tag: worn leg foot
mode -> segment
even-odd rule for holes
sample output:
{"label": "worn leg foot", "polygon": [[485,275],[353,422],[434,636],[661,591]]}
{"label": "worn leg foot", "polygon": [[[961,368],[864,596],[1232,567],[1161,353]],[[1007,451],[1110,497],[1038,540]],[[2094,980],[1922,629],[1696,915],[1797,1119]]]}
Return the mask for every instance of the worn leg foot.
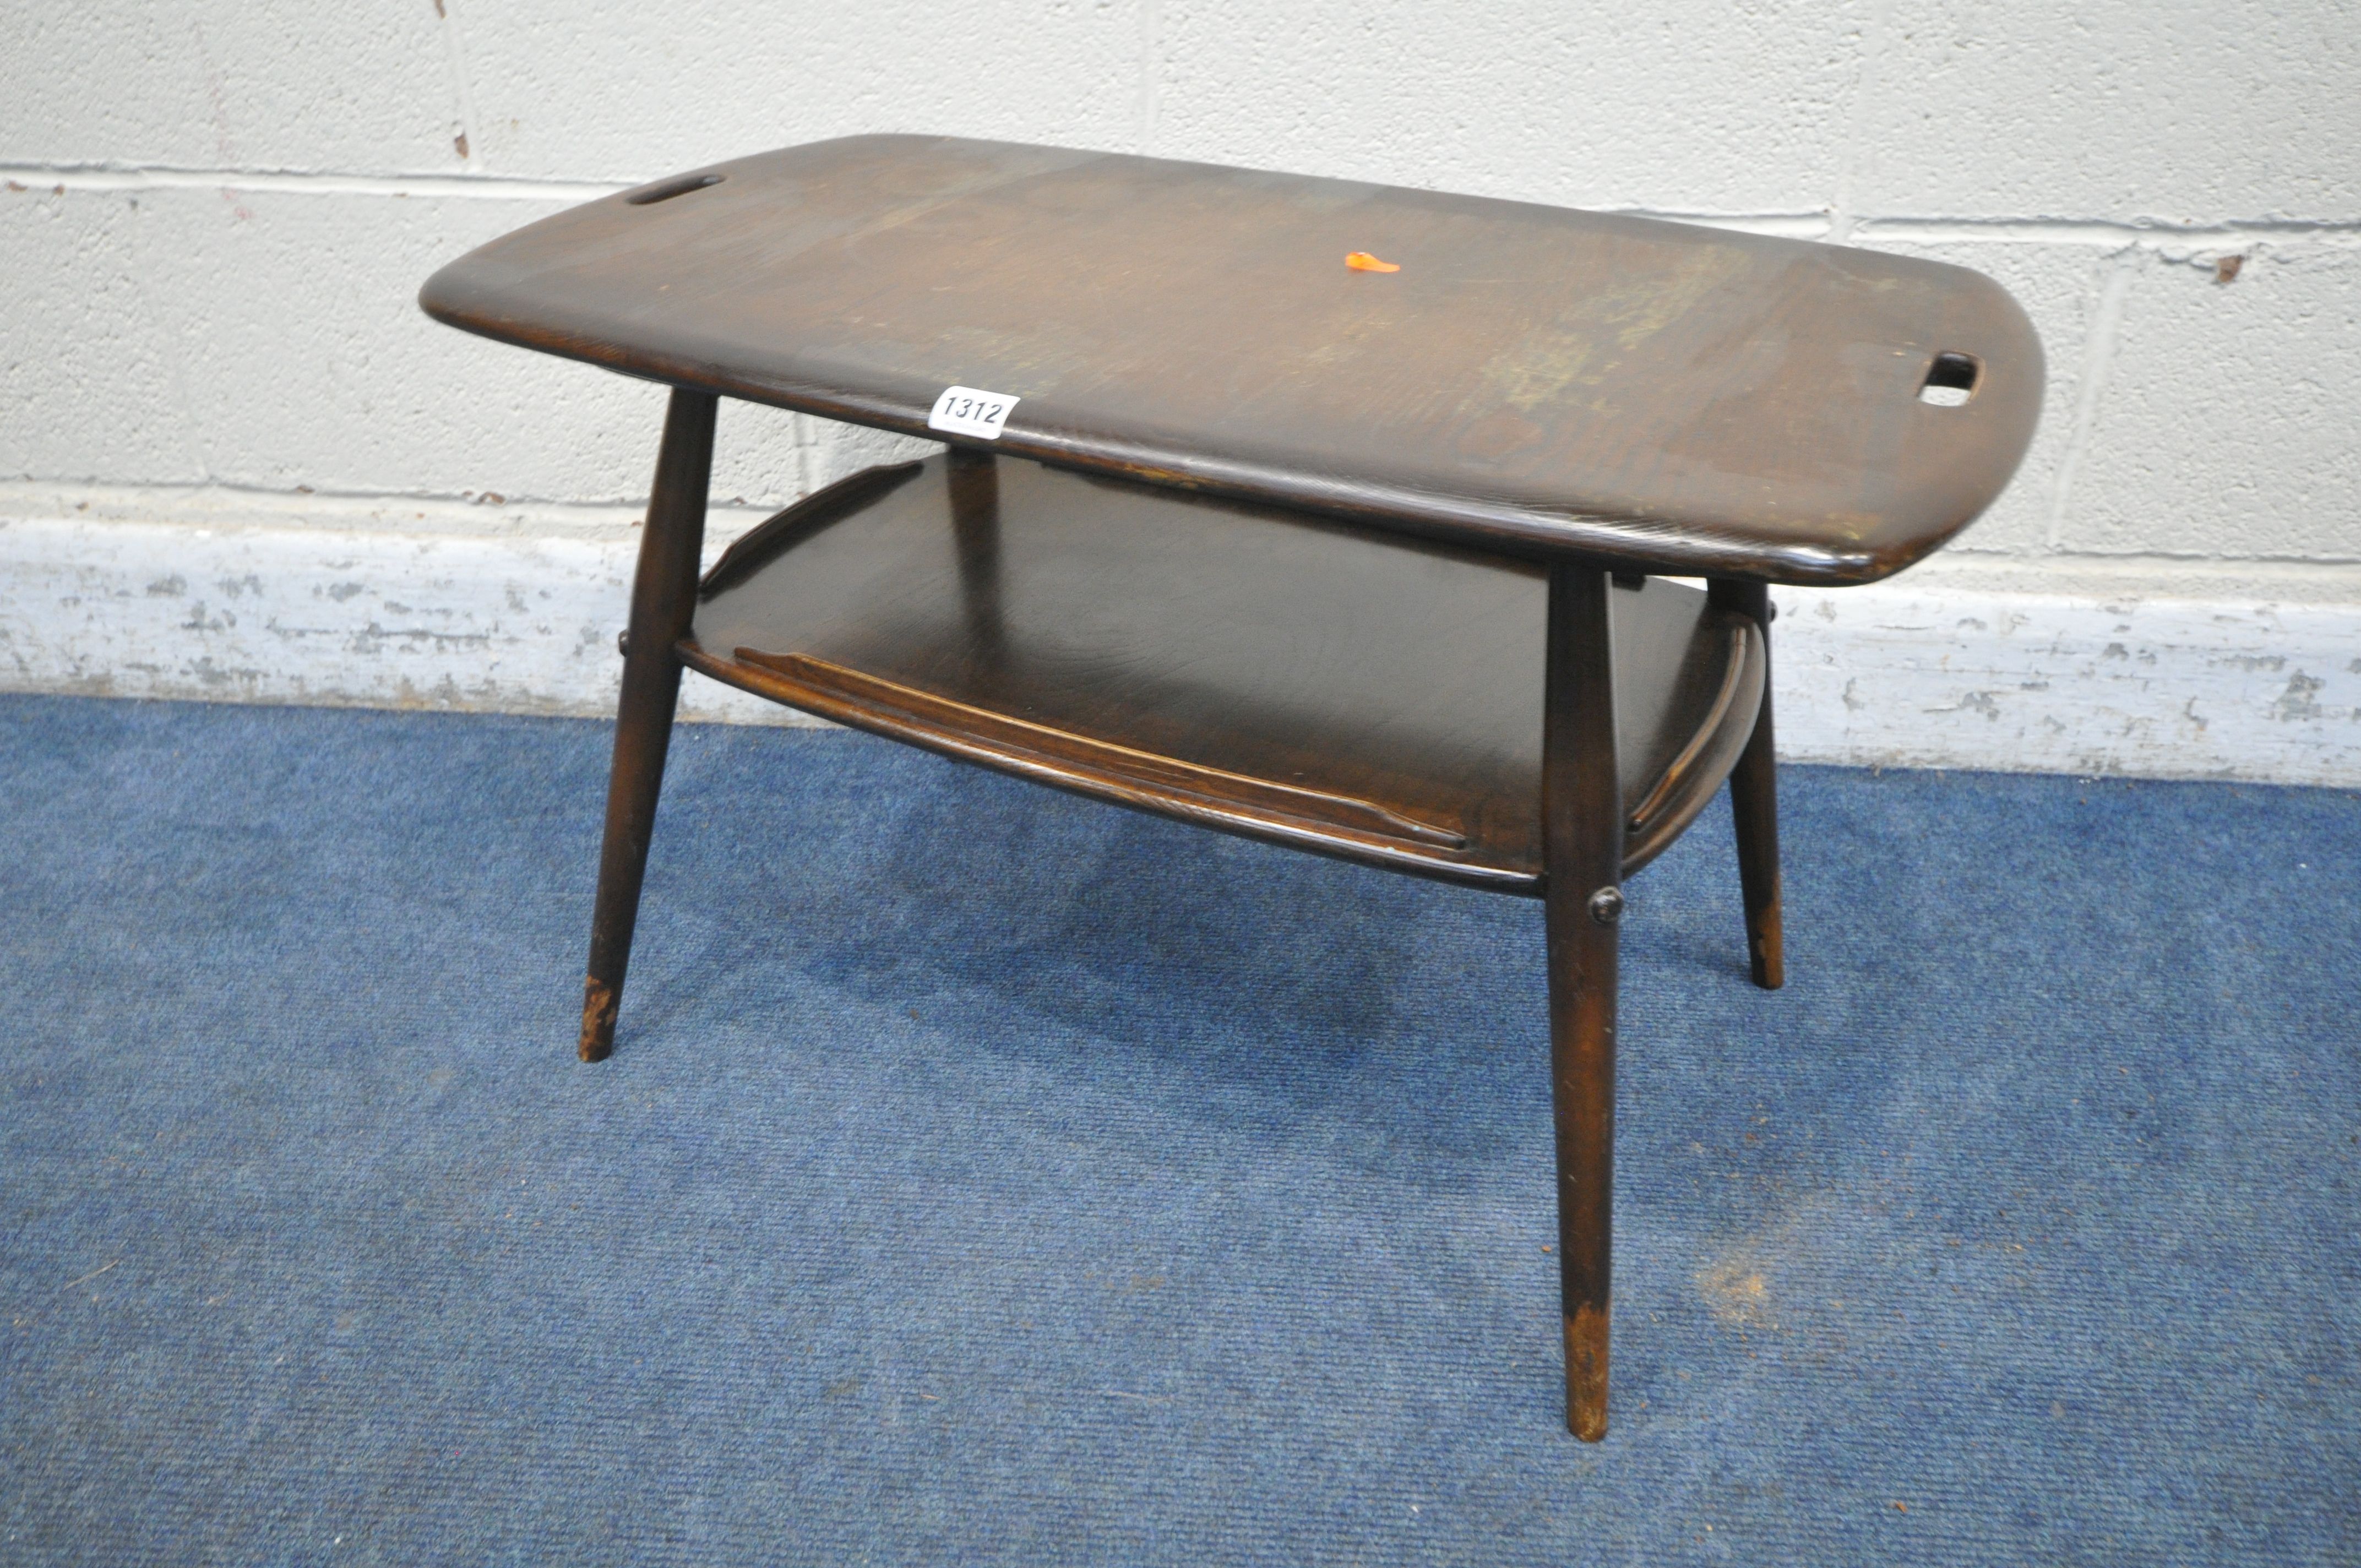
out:
{"label": "worn leg foot", "polygon": [[1551,571],[1543,780],[1543,801],[1553,1086],[1568,1429],[1585,1442],[1603,1439],[1608,1420],[1615,1046],[1623,816],[1616,758],[1613,681],[1606,575],[1594,568],[1559,563]]}
{"label": "worn leg foot", "polygon": [[1563,1321],[1567,1392],[1567,1426],[1573,1434],[1586,1442],[1600,1442],[1607,1432],[1609,1360],[1609,1308],[1583,1308]]}
{"label": "worn leg foot", "polygon": [[[1772,693],[1767,671],[1755,727],[1730,780],[1752,981],[1764,989],[1780,989],[1784,980]],[[1751,615],[1761,630],[1767,661],[1770,643],[1770,609],[1766,588],[1762,584],[1716,581],[1709,586],[1713,603]]]}
{"label": "worn leg foot", "polygon": [[693,614],[714,433],[716,399],[710,394],[677,389],[672,395],[634,579],[582,1018],[578,1054],[585,1062],[603,1059],[610,1054],[680,681],[675,644],[688,630]]}

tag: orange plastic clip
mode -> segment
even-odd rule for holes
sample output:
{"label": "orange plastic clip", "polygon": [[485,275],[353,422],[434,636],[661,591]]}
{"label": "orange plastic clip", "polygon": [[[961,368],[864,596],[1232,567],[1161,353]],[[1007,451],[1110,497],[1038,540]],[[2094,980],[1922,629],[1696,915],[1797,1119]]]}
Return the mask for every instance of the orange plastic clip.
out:
{"label": "orange plastic clip", "polygon": [[1400,269],[1399,265],[1385,262],[1368,252],[1356,251],[1347,254],[1345,264],[1353,270],[1385,273],[1400,272]]}

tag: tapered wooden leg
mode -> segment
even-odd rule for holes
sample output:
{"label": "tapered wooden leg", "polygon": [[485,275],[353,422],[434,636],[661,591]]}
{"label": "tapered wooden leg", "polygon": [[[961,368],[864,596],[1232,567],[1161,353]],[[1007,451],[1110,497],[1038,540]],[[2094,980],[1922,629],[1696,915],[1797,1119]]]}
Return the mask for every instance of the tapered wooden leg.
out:
{"label": "tapered wooden leg", "polygon": [[583,1061],[601,1060],[610,1055],[682,671],[673,648],[692,620],[708,497],[717,401],[712,394],[676,389],[671,398],[633,583],[578,1050]]}
{"label": "tapered wooden leg", "polygon": [[1543,811],[1553,1087],[1568,1428],[1576,1437],[1596,1442],[1606,1434],[1609,1388],[1615,1046],[1624,814],[1618,775],[1607,576],[1596,568],[1558,563],[1550,576],[1543,779]]}
{"label": "tapered wooden leg", "polygon": [[[1754,729],[1730,779],[1752,981],[1762,988],[1779,989],[1784,983],[1782,893],[1778,842],[1772,685],[1767,672]],[[1770,646],[1771,609],[1763,584],[1718,580],[1708,586],[1712,603],[1752,616],[1762,634],[1767,662]]]}
{"label": "tapered wooden leg", "polygon": [[947,481],[965,620],[971,639],[982,656],[996,661],[1005,652],[1005,633],[1002,592],[1002,563],[998,466],[994,454],[954,446],[946,454]]}

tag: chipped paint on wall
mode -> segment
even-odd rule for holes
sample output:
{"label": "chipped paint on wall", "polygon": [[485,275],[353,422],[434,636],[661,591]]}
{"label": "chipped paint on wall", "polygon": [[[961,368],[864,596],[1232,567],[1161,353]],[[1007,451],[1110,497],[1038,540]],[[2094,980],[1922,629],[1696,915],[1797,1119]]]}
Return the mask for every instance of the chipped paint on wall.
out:
{"label": "chipped paint on wall", "polygon": [[[615,635],[622,623],[637,537],[628,530],[563,537],[242,526],[202,530],[169,523],[23,517],[0,522],[0,689],[122,696],[574,715],[610,715],[620,678]],[[686,718],[793,723],[800,717],[697,678],[684,693]]]}
{"label": "chipped paint on wall", "polygon": [[1773,590],[1782,615],[1773,636],[1782,755],[1872,765],[1956,767],[2162,777],[2221,777],[2352,786],[2361,776],[2361,602],[2148,597],[2106,598],[1917,585],[1909,578],[1840,593]]}
{"label": "chipped paint on wall", "polygon": [[[614,639],[623,621],[637,532],[624,522],[525,521],[507,531],[467,530],[469,508],[412,521],[408,529],[243,521],[206,528],[68,510],[0,520],[0,688],[170,698],[397,707],[608,717],[620,676]],[[2002,591],[1905,579],[1843,591],[1777,590],[1774,658],[1780,754],[1787,761],[2361,784],[2361,597],[2296,603],[2243,598],[2114,597]],[[694,676],[684,686],[685,717],[742,722],[814,722]],[[752,518],[751,513],[718,520],[708,558]]]}

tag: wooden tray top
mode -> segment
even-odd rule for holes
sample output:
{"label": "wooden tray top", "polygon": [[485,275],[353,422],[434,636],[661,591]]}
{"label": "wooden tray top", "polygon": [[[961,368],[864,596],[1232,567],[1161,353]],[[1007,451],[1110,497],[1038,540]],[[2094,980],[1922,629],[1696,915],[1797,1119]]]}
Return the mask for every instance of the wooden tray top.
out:
{"label": "wooden tray top", "polygon": [[[870,135],[744,158],[567,211],[490,243],[437,272],[420,298],[436,318],[474,332],[659,380],[924,436],[937,396],[954,384],[1018,398],[997,444],[1010,455],[1305,509],[1522,554],[1568,552],[1646,571],[1833,584],[1886,576],[1939,546],[1998,495],[2031,439],[2043,377],[2041,348],[2023,313],[1995,283],[1967,269],[1860,250],[1611,214],[1125,156],[949,138]],[[1921,400],[1929,378],[1970,394],[1955,407]],[[1369,253],[1399,271],[1348,269],[1353,252]]]}

